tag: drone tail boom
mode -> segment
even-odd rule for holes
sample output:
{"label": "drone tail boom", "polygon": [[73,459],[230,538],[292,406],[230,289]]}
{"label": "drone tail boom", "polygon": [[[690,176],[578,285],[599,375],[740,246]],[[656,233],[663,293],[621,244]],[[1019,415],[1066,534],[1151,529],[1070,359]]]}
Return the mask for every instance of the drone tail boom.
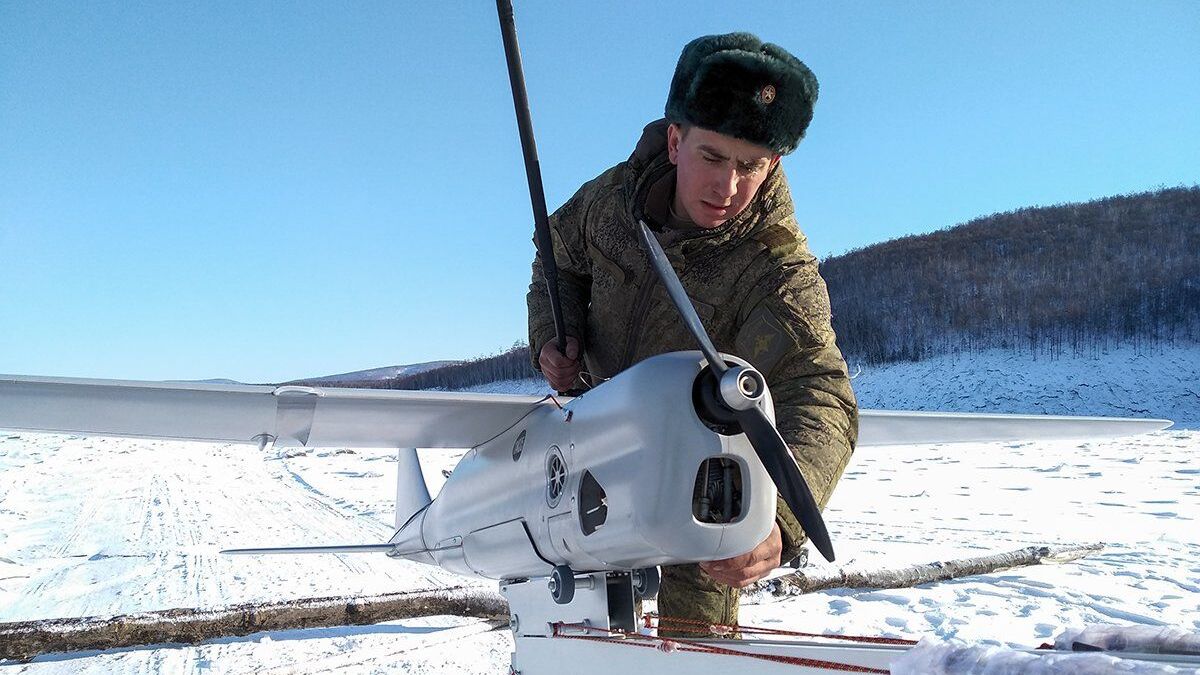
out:
{"label": "drone tail boom", "polygon": [[396,547],[391,544],[368,544],[362,545],[314,546],[234,549],[222,550],[221,554],[238,555],[291,554],[312,554],[390,552]]}

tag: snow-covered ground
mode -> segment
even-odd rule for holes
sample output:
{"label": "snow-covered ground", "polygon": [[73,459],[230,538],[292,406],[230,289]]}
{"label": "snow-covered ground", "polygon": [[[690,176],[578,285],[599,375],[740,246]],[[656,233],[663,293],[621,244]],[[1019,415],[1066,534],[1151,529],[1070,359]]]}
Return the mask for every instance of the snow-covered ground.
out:
{"label": "snow-covered ground", "polygon": [[[801,630],[916,637],[929,635],[1035,646],[1063,628],[1098,622],[1165,624],[1200,630],[1200,468],[1195,468],[1200,432],[1166,432],[1130,439],[1088,443],[1027,443],[877,448],[857,454],[826,513],[843,566],[889,567],[1010,550],[1033,544],[1106,542],[1104,552],[1066,565],[1035,567],[906,590],[826,592],[788,599],[751,598],[742,616],[745,623]],[[5,478],[0,513],[0,621],[66,616],[104,615],[180,606],[202,606],[334,594],[371,593],[477,583],[418,565],[369,555],[248,558],[219,556],[216,550],[229,546],[383,541],[389,531],[393,465],[388,452],[318,453],[289,457],[226,446],[14,434],[0,437],[0,474]],[[491,632],[476,619],[432,618],[373,626],[276,632],[196,646],[121,650],[101,655],[54,656],[5,669],[21,673],[127,672],[315,672],[349,667],[351,672],[504,673],[510,644],[507,632]],[[436,478],[453,457],[426,454],[427,474]]]}
{"label": "snow-covered ground", "polygon": [[995,412],[1166,418],[1175,421],[1177,427],[1200,428],[1200,343],[1136,348],[1129,346],[1111,348],[1092,355],[1065,355],[1057,358],[1037,357],[1027,352],[995,349],[969,354],[934,357],[917,362],[872,367],[851,365],[856,374],[854,385],[862,408],[957,411],[961,412]]}
{"label": "snow-covered ground", "polygon": [[[788,629],[913,637],[942,636],[1034,647],[1065,627],[1101,622],[1175,625],[1200,632],[1200,432],[1171,430],[1134,438],[1091,442],[1042,442],[870,448],[857,453],[825,513],[843,566],[890,567],[1012,550],[1032,544],[1106,543],[1104,551],[1074,563],[1033,567],[905,590],[831,591],[783,599],[763,595],[747,600],[742,622]],[[247,546],[382,542],[391,532],[395,466],[391,451],[259,452],[245,447],[0,433],[0,621],[121,613],[176,607],[206,607],[245,602],[482,584],[431,568],[374,556],[220,557],[219,548]],[[266,633],[194,646],[164,646],[44,657],[32,663],[1,666],[4,673],[315,672],[504,673],[511,648],[510,635],[471,618],[435,617],[379,625]],[[934,383],[898,368],[861,374],[859,393],[867,406],[881,389],[898,407],[929,408]],[[941,378],[959,388],[958,401],[1027,401],[1029,378]],[[436,490],[455,453],[423,452],[431,492]],[[1104,411],[1083,398],[1047,412],[1091,414]],[[1169,382],[1157,371],[1158,390],[1194,391],[1196,377]],[[1127,364],[1117,364],[1109,377],[1095,369],[1092,383],[1130,372]],[[908,400],[882,385],[908,381]],[[1172,366],[1171,373],[1197,369],[1193,361]],[[515,392],[542,385],[526,382],[507,385]],[[954,409],[1039,410],[993,407],[946,406]],[[1150,403],[1147,413],[1161,416],[1159,403]]]}

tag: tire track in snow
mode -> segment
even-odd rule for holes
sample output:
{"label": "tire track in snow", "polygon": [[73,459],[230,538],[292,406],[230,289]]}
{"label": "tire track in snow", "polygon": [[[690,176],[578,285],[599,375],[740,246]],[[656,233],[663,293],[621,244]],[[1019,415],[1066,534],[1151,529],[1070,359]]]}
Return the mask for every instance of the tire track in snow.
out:
{"label": "tire track in snow", "polygon": [[234,557],[219,555],[219,549],[251,546],[381,542],[390,537],[390,528],[349,508],[350,501],[315,490],[252,448],[187,443],[117,440],[96,443],[90,448],[58,438],[33,435],[24,450],[50,465],[38,475],[22,471],[23,495],[57,494],[54,500],[42,500],[46,514],[25,533],[19,549],[0,551],[6,558],[37,561],[26,583],[12,590],[18,601],[4,608],[0,620],[122,613],[182,606],[201,607],[303,596],[367,593],[442,585],[457,577],[379,555]]}

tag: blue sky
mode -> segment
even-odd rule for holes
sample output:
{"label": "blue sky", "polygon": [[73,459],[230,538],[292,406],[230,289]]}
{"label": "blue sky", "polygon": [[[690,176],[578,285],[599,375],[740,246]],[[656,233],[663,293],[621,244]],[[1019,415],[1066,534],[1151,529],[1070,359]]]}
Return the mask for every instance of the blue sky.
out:
{"label": "blue sky", "polygon": [[[140,379],[228,378],[267,381],[494,352],[524,338],[532,221],[494,3],[0,2],[0,372]],[[1190,2],[827,3],[647,3],[517,2],[517,21],[550,210],[592,176],[628,155],[643,125],[659,115],[679,49],[697,35],[745,29],[791,49],[816,72],[822,92],[807,139],[785,160],[802,226],[819,256],[1023,206],[1074,201],[1200,181],[1200,3]]]}

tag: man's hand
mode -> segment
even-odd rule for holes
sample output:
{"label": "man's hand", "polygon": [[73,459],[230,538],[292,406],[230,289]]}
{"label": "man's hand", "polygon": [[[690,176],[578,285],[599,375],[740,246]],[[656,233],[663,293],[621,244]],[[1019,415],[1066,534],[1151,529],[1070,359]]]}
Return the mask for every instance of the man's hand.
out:
{"label": "man's hand", "polygon": [[776,523],[767,538],[754,549],[748,553],[724,560],[699,563],[700,568],[718,582],[737,588],[741,588],[761,579],[781,564],[782,540],[779,527]]}
{"label": "man's hand", "polygon": [[582,368],[579,352],[579,342],[575,337],[566,336],[565,354],[559,352],[556,339],[548,341],[540,350],[538,362],[542,372],[551,386],[557,391],[568,391],[575,382]]}

